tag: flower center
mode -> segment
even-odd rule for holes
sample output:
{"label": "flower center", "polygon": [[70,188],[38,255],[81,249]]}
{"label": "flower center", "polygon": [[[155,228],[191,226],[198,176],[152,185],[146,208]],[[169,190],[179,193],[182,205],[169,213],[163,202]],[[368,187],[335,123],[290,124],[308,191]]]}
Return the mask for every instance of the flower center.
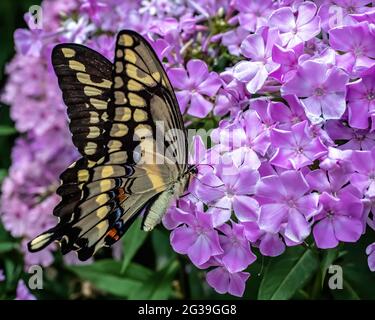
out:
{"label": "flower center", "polygon": [[354,7],[352,6],[351,6],[347,8],[347,12],[348,14],[352,14],[356,13],[356,11]]}
{"label": "flower center", "polygon": [[304,150],[303,147],[299,146],[296,148],[296,153],[299,154],[303,154]]}
{"label": "flower center", "polygon": [[315,95],[318,96],[323,96],[325,92],[323,88],[316,88],[315,91]]}
{"label": "flower center", "polygon": [[363,135],[357,135],[356,138],[358,141],[363,141],[365,138],[365,136]]}
{"label": "flower center", "polygon": [[239,239],[238,241],[237,237],[232,236],[230,240],[231,240],[231,244],[234,246],[239,246],[240,244]]}
{"label": "flower center", "polygon": [[298,116],[294,116],[291,120],[292,123],[295,124],[299,123],[301,121],[299,117]]}
{"label": "flower center", "polygon": [[362,47],[358,47],[354,49],[354,53],[356,56],[360,56],[364,55],[364,51]]}
{"label": "flower center", "polygon": [[374,99],[375,97],[375,92],[369,92],[367,96],[367,99],[370,101]]}
{"label": "flower center", "polygon": [[327,218],[332,219],[334,217],[334,213],[333,210],[329,210],[325,213],[327,213]]}
{"label": "flower center", "polygon": [[233,190],[229,189],[226,191],[226,196],[230,199],[234,197],[235,193]]}
{"label": "flower center", "polygon": [[289,199],[287,202],[287,205],[291,208],[295,208],[296,206],[296,204],[294,200],[293,199]]}
{"label": "flower center", "polygon": [[195,227],[195,230],[198,235],[205,235],[205,230],[201,225],[200,227],[199,225]]}

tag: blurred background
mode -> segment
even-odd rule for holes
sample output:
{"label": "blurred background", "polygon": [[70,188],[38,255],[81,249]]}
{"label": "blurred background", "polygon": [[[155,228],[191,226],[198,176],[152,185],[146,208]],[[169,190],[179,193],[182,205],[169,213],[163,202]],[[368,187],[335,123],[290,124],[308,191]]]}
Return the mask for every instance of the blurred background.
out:
{"label": "blurred background", "polygon": [[[33,4],[37,4],[38,2],[27,0],[20,1],[2,1],[0,4],[0,9],[2,14],[2,18],[0,22],[0,37],[1,41],[0,60],[0,66],[1,70],[0,77],[0,86],[2,91],[6,82],[7,77],[4,73],[6,63],[11,60],[15,52],[13,37],[13,34],[16,28],[26,27],[26,24],[23,18],[24,13],[27,12],[29,7]],[[10,118],[9,109],[3,102],[0,102],[0,147],[1,145],[0,154],[0,181],[2,181],[6,175],[10,164],[10,159],[11,149],[17,134],[14,128],[14,124]]]}

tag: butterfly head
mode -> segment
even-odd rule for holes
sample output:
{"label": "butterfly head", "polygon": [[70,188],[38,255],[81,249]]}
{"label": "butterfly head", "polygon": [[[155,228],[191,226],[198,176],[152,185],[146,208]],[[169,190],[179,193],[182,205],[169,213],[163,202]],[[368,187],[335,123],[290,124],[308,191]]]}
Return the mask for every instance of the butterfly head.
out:
{"label": "butterfly head", "polygon": [[193,175],[194,176],[198,174],[198,169],[197,165],[189,165],[187,169],[187,172],[185,173]]}

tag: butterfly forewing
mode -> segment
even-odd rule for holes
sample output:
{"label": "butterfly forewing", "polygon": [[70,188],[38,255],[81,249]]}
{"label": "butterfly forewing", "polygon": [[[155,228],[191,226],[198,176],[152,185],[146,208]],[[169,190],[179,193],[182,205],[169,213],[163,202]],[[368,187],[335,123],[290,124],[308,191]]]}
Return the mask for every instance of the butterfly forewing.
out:
{"label": "butterfly forewing", "polygon": [[52,63],[56,74],[58,78],[59,85],[62,91],[63,99],[68,108],[68,114],[70,121],[70,128],[73,138],[73,142],[83,156],[96,160],[101,156],[105,144],[104,137],[104,125],[108,120],[108,110],[110,107],[110,98],[112,82],[112,63],[100,54],[90,49],[80,45],[74,44],[62,44],[56,46],[52,53]]}
{"label": "butterfly forewing", "polygon": [[[168,162],[176,163],[179,171],[185,171],[187,162],[186,143],[186,134],[178,104],[169,80],[156,54],[148,42],[135,32],[129,31],[123,31],[118,34],[115,53],[113,83],[113,97],[114,105],[112,119],[115,119],[111,129],[113,136],[125,134],[131,142],[122,140],[122,144],[132,143],[143,138],[153,138],[154,142],[149,140],[143,151],[150,156],[154,151],[167,158]],[[109,142],[117,147],[121,142]],[[126,116],[122,121],[118,121],[125,112]]]}

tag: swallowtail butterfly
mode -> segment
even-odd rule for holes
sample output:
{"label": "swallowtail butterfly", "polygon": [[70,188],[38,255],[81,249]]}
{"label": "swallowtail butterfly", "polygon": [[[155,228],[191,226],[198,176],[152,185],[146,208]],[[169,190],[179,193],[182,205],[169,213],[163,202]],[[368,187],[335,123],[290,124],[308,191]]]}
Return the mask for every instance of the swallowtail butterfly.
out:
{"label": "swallowtail butterfly", "polygon": [[137,216],[143,211],[142,230],[150,231],[158,224],[173,198],[181,196],[186,189],[194,168],[187,164],[187,137],[179,107],[173,90],[166,73],[151,46],[143,37],[132,31],[124,30],[117,35],[114,64],[97,52],[78,44],[58,44],[52,52],[52,61],[68,112],[73,142],[82,156],[61,174],[62,185],[56,190],[62,199],[52,213],[60,219],[56,226],[33,239],[28,245],[29,251],[33,252],[41,250],[55,240],[60,242],[62,254],[77,250],[79,260],[88,260],[100,247],[109,246],[118,241]]}

